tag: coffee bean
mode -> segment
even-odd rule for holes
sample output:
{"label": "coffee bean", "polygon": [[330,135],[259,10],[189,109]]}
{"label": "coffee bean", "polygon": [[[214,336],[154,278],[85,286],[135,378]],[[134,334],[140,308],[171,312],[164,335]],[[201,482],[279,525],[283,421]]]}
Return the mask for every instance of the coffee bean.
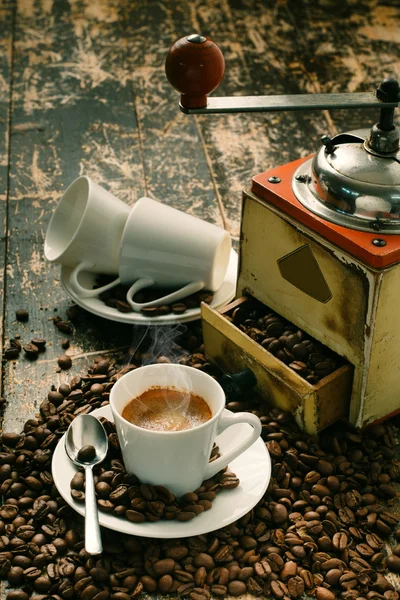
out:
{"label": "coffee bean", "polygon": [[7,593],[6,600],[29,600],[29,594],[22,590],[14,590]]}
{"label": "coffee bean", "polygon": [[158,581],[158,585],[159,591],[163,594],[167,594],[171,591],[173,584],[173,580],[171,576],[172,575],[166,574],[161,577]]}
{"label": "coffee bean", "polygon": [[288,590],[285,584],[279,580],[275,580],[271,582],[271,590],[274,596],[279,599],[283,598],[289,594]]}
{"label": "coffee bean", "polygon": [[[227,594],[227,587],[224,585],[220,585],[216,584],[211,586],[211,593],[213,596],[222,597],[226,596]],[[252,593],[253,593],[252,589],[251,592]]]}
{"label": "coffee bean", "polygon": [[159,307],[153,306],[147,306],[149,307],[145,307],[141,308],[141,313],[145,315],[145,316],[152,317],[157,316],[160,314],[159,309]]}
{"label": "coffee bean", "polygon": [[18,348],[12,347],[7,347],[4,351],[4,358],[7,360],[14,360],[18,358],[20,353],[20,351]]}
{"label": "coffee bean", "polygon": [[392,554],[387,559],[387,567],[392,571],[398,573],[400,572],[400,557]]}
{"label": "coffee bean", "polygon": [[387,483],[382,483],[384,484],[379,485],[379,489],[383,494],[389,498],[393,498],[396,496],[396,492],[395,488],[391,485]]}
{"label": "coffee bean", "polygon": [[36,578],[33,584],[34,589],[36,592],[45,593],[49,591],[52,585],[50,578],[46,576],[38,576],[40,577]]}
{"label": "coffee bean", "polygon": [[242,595],[246,593],[246,584],[241,581],[235,580],[229,582],[227,587],[228,589],[228,593],[232,596],[237,597]]}
{"label": "coffee bean", "polygon": [[335,600],[336,597],[334,593],[324,587],[317,587],[315,591],[315,596],[317,600]]}
{"label": "coffee bean", "polygon": [[15,313],[16,319],[21,322],[25,322],[28,321],[29,317],[29,314],[27,310],[23,309],[17,309]]}
{"label": "coffee bean", "polygon": [[171,309],[174,314],[183,314],[187,309],[187,308],[186,304],[182,303],[174,303],[176,304],[172,304]]}
{"label": "coffee bean", "polygon": [[55,325],[61,332],[69,334],[73,332],[72,326],[71,325],[68,321],[58,320],[53,322]]}
{"label": "coffee bean", "polygon": [[46,341],[44,338],[35,338],[31,340],[31,344],[32,344],[37,347],[39,352],[43,352],[45,351]]}
{"label": "coffee bean", "polygon": [[331,586],[334,587],[338,586],[340,578],[342,575],[342,570],[335,568],[334,568],[327,571],[324,578],[326,583],[327,583]]}
{"label": "coffee bean", "polygon": [[28,359],[33,360],[37,359],[39,351],[38,347],[35,345],[31,343],[32,344],[25,344],[23,347],[24,353],[25,351],[25,355]]}
{"label": "coffee bean", "polygon": [[319,521],[313,520],[306,523],[306,531],[312,535],[317,535],[321,533],[323,529],[323,525]]}
{"label": "coffee bean", "polygon": [[133,310],[131,306],[128,302],[121,300],[116,300],[115,307],[118,311],[118,312],[125,313],[131,313]]}
{"label": "coffee bean", "polygon": [[14,587],[16,587],[20,585],[23,581],[23,568],[18,566],[12,566],[8,572],[7,577],[9,583]]}
{"label": "coffee bean", "polygon": [[84,446],[78,451],[77,458],[80,462],[87,463],[92,461],[96,456],[96,451],[93,445],[87,445],[85,446]]}
{"label": "coffee bean", "polygon": [[311,492],[322,498],[326,496],[330,496],[331,492],[329,488],[325,486],[321,485],[314,485],[312,488]]}
{"label": "coffee bean", "polygon": [[175,568],[175,562],[174,560],[170,558],[160,560],[153,565],[153,568],[155,575],[159,577],[164,575],[173,573],[173,572]]}
{"label": "coffee bean", "polygon": [[287,561],[284,565],[280,574],[280,577],[284,580],[282,581],[287,581],[288,579],[296,576],[297,570],[297,563],[293,561]]}
{"label": "coffee bean", "polygon": [[288,512],[286,506],[278,503],[274,507],[272,513],[272,517],[275,523],[279,525],[286,522],[288,518]]}
{"label": "coffee bean", "polygon": [[194,565],[197,567],[203,567],[208,571],[212,570],[215,566],[214,559],[209,555],[201,552],[195,556],[194,559]]}
{"label": "coffee bean", "polygon": [[288,590],[291,598],[296,598],[304,594],[305,586],[304,588],[304,583],[303,579],[299,576],[295,576],[295,577],[290,578],[287,583]]}
{"label": "coffee bean", "polygon": [[62,370],[66,370],[70,368],[72,365],[72,361],[71,357],[65,354],[63,355],[61,355],[57,360],[59,366]]}
{"label": "coffee bean", "polygon": [[64,349],[68,349],[70,346],[70,340],[67,338],[63,338],[61,341],[61,347]]}
{"label": "coffee bean", "polygon": [[332,543],[336,551],[341,551],[345,549],[348,543],[348,538],[345,532],[338,532],[336,533],[335,533],[332,539]]}

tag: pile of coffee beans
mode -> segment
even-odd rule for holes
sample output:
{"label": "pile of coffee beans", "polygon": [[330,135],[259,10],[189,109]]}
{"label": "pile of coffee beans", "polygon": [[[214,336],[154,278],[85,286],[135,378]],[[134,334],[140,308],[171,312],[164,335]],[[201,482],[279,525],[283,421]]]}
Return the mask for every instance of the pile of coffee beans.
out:
{"label": "pile of coffee beans", "polygon": [[[188,309],[199,308],[202,301],[208,304],[212,302],[214,295],[212,292],[202,290],[172,304],[165,304],[161,306],[151,306],[142,308],[141,313],[149,317],[161,316],[170,314],[175,315],[180,315],[186,312]],[[118,311],[124,313],[130,313],[134,311],[125,299],[130,286],[119,285],[114,288],[100,294],[99,298],[109,307],[114,308]],[[149,289],[138,292],[133,299],[136,302],[141,304],[155,301],[159,298],[175,291],[174,289],[153,290]],[[112,281],[111,277],[100,275],[96,281],[96,287],[101,287]]]}
{"label": "pile of coffee beans", "polygon": [[254,299],[250,299],[224,316],[236,325],[242,331],[311,384],[315,384],[344,364],[344,360],[293,324]]}
{"label": "pile of coffee beans", "polygon": [[[110,390],[116,380],[139,363],[121,367],[103,357],[97,359],[86,375],[73,377],[70,382],[50,391],[35,418],[28,419],[21,433],[4,432],[1,439],[0,466],[0,491],[4,499],[0,511],[0,576],[14,589],[6,594],[6,600],[76,600],[129,600],[145,593],[173,594],[192,600],[207,600],[250,593],[255,596],[286,600],[308,594],[319,600],[351,599],[362,600],[399,600],[399,594],[385,576],[389,570],[400,573],[400,532],[394,510],[400,467],[394,460],[396,443],[391,422],[362,431],[340,425],[324,433],[319,440],[301,432],[290,414],[277,409],[265,410],[250,392],[228,407],[237,410],[247,410],[259,416],[262,424],[262,437],[271,455],[272,477],[267,492],[253,510],[231,525],[208,534],[179,539],[161,540],[130,536],[104,529],[102,535],[104,550],[101,556],[91,556],[84,550],[83,521],[62,499],[53,483],[50,461],[56,445],[76,416],[108,404]],[[206,360],[198,357],[192,363],[204,367]],[[196,353],[201,355],[201,342],[198,338]]]}
{"label": "pile of coffee beans", "polygon": [[[233,489],[239,486],[239,480],[234,473],[229,472],[226,468],[202,484],[200,488],[177,499],[166,487],[142,484],[137,477],[126,473],[114,422],[100,418],[108,437],[108,451],[106,459],[99,466],[94,469],[95,487],[98,509],[106,513],[112,513],[116,516],[124,518],[131,522],[140,523],[148,521],[155,522],[162,520],[190,521],[205,511],[210,510],[213,502],[220,491]],[[72,498],[79,502],[84,502],[85,498],[84,487],[85,476],[83,470],[78,470],[72,479],[70,485]],[[82,461],[90,460],[89,449],[95,454],[94,446],[85,446],[78,452],[78,459]],[[219,455],[219,447],[214,445],[210,458],[210,462],[216,459]]]}

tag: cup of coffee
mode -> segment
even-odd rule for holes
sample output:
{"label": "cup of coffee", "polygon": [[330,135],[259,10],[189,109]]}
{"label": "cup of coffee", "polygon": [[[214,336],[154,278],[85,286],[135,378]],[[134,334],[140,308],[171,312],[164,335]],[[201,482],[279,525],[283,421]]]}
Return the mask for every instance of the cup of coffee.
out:
{"label": "cup of coffee", "polygon": [[[178,496],[197,489],[203,481],[212,477],[253,444],[261,434],[261,424],[257,416],[246,412],[233,414],[225,410],[225,394],[218,382],[207,374],[191,367],[173,364],[157,364],[139,368],[126,374],[115,383],[110,394],[110,403],[127,473],[134,474],[144,483],[165,486]],[[214,442],[218,443],[217,436],[229,427],[238,423],[249,423],[248,434],[244,439],[238,439],[227,452],[210,463],[209,459]]]}
{"label": "cup of coffee", "polygon": [[[89,177],[83,176],[75,180],[67,189],[56,208],[49,223],[45,240],[44,253],[47,260],[74,268],[71,277],[71,283],[79,271],[88,269],[94,272],[112,275],[118,275],[120,242],[131,208],[102,187],[94,183]],[[119,279],[106,286],[108,290],[119,282]]]}
{"label": "cup of coffee", "polygon": [[[135,312],[147,306],[156,306],[177,301],[202,289],[217,291],[222,284],[229,264],[231,245],[231,241],[228,231],[147,197],[143,197],[136,202],[129,215],[122,235],[119,253],[119,279],[106,286],[91,290],[83,288],[78,281],[79,267],[71,275],[71,282],[82,297],[94,296],[119,283],[131,286],[127,294],[127,301]],[[165,288],[177,287],[175,291],[166,295],[161,294],[157,300],[145,303],[134,302],[133,298],[137,292],[148,287]],[[90,265],[85,264],[86,270],[91,270]]]}

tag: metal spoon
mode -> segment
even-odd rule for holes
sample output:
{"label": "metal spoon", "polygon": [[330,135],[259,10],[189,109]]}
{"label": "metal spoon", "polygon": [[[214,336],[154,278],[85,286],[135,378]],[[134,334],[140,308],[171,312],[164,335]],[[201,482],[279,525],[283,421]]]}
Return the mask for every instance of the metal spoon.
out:
{"label": "metal spoon", "polygon": [[[87,552],[94,555],[103,552],[95,493],[93,473],[93,467],[97,464],[103,461],[106,456],[108,448],[108,438],[103,426],[93,415],[79,415],[73,420],[68,429],[65,439],[65,449],[68,456],[73,463],[78,466],[85,469],[85,548]],[[95,450],[95,456],[89,460],[85,460],[83,457],[78,458],[78,453],[83,447],[88,445],[93,446]]]}

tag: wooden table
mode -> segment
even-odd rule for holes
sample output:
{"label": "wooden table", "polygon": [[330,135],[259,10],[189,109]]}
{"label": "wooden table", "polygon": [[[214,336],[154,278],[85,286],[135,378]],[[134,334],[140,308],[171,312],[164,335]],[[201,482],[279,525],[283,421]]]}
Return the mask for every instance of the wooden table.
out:
{"label": "wooden table", "polygon": [[[313,152],[318,146],[320,136],[369,125],[378,119],[375,111],[351,111],[188,117],[178,111],[178,96],[164,77],[164,60],[169,47],[178,38],[195,31],[210,35],[222,48],[226,61],[226,74],[218,94],[267,94],[372,90],[385,75],[400,75],[400,17],[397,0],[343,0],[265,1],[239,0],[159,0],[3,0],[0,10],[1,46],[0,100],[1,268],[3,280],[2,345],[19,333],[24,344],[36,336],[47,338],[47,351],[31,363],[22,354],[17,361],[3,362],[2,393],[5,398],[4,428],[18,430],[51,388],[83,370],[97,352],[110,353],[116,348],[129,345],[135,333],[130,326],[114,324],[105,328],[101,319],[92,318],[77,324],[71,342],[72,370],[58,374],[56,359],[63,352],[59,342],[65,335],[56,329],[50,317],[64,314],[71,302],[61,287],[58,267],[46,263],[43,257],[43,242],[48,221],[63,191],[74,178],[85,173],[131,205],[144,194],[227,228],[237,244],[240,227],[241,190],[250,185],[252,175]],[[15,309],[29,309],[29,322],[16,322]]]}
{"label": "wooden table", "polygon": [[[0,11],[1,72],[0,85],[1,271],[3,282],[1,341],[3,349],[9,339],[20,333],[23,344],[35,337],[47,338],[47,351],[31,363],[22,354],[17,361],[3,362],[2,393],[6,400],[3,425],[6,430],[19,430],[25,420],[33,415],[51,387],[82,371],[97,353],[108,353],[130,344],[135,334],[131,327],[115,324],[105,328],[101,319],[91,318],[78,323],[71,341],[72,370],[58,374],[56,359],[63,352],[59,341],[66,336],[55,328],[51,318],[64,313],[71,303],[60,285],[59,268],[44,262],[43,242],[49,218],[66,186],[79,175],[86,174],[131,205],[144,194],[227,228],[237,244],[240,226],[241,189],[249,186],[252,175],[311,153],[318,147],[320,136],[371,124],[377,120],[375,111],[341,111],[298,114],[243,115],[188,117],[178,111],[178,97],[164,76],[164,60],[170,44],[187,33],[203,32],[219,43],[226,57],[226,74],[218,94],[266,94],[370,90],[386,75],[400,74],[400,18],[397,0],[307,0],[295,2],[288,0],[192,0],[2,0]],[[16,322],[15,309],[29,309],[29,322]]]}

